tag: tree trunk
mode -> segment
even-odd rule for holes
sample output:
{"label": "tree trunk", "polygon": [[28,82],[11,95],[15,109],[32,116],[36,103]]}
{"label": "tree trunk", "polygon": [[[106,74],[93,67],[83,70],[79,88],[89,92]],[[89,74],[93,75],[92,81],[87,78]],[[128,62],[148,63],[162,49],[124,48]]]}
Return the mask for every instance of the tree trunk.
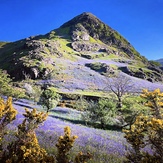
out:
{"label": "tree trunk", "polygon": [[118,108],[122,108],[122,101],[121,97],[118,97],[118,105],[117,106]]}
{"label": "tree trunk", "polygon": [[105,124],[103,120],[101,120],[101,129],[105,129]]}

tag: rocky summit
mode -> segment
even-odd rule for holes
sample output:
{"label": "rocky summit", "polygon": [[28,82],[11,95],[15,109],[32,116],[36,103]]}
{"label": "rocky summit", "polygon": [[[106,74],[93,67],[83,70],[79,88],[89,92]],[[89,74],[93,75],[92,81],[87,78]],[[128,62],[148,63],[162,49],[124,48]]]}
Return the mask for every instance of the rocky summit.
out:
{"label": "rocky summit", "polygon": [[138,88],[148,87],[152,89],[159,88],[163,89],[163,70],[161,69],[156,61],[149,61],[143,56],[122,36],[116,31],[110,27],[95,16],[93,14],[85,12],[60,26],[59,28],[55,29],[44,35],[33,36],[14,42],[0,42],[0,69],[6,70],[10,75],[14,81],[20,81],[27,79],[37,80],[39,84],[47,83],[56,87],[59,89],[72,91],[73,90],[103,90],[110,78],[114,77],[118,74],[122,74],[132,79],[136,83]]}
{"label": "rocky summit", "polygon": [[[70,33],[72,40],[79,44],[79,49],[75,48],[77,47],[71,46],[76,50],[82,51],[81,50],[83,49],[80,48],[81,44],[79,41],[88,41],[92,38],[96,40],[100,40],[103,44],[106,44],[102,46],[98,46],[94,48],[97,50],[100,50],[100,47],[103,49],[109,50],[110,49],[105,46],[106,45],[107,45],[108,46],[114,47],[118,49],[122,52],[126,53],[129,57],[134,58],[140,55],[127,40],[120,35],[120,34],[104,23],[92,14],[90,13],[84,13],[76,17],[64,24],[60,27],[61,29],[68,28],[70,31]],[[90,49],[87,48],[82,50],[92,50],[94,49]]]}

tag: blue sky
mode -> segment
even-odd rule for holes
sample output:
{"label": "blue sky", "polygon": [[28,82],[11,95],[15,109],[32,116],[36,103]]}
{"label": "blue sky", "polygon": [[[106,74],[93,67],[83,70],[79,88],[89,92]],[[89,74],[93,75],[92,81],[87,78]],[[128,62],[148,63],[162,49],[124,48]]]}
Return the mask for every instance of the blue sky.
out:
{"label": "blue sky", "polygon": [[130,42],[135,48],[139,52],[144,56],[149,59],[156,59],[163,58],[163,0],[98,0],[100,1],[94,0],[42,0],[0,0],[0,12],[1,16],[0,23],[0,41],[14,41],[22,39],[27,37],[41,34],[45,34],[52,30],[57,28],[67,21],[80,14],[84,12],[90,12],[96,16],[109,26],[116,30]]}

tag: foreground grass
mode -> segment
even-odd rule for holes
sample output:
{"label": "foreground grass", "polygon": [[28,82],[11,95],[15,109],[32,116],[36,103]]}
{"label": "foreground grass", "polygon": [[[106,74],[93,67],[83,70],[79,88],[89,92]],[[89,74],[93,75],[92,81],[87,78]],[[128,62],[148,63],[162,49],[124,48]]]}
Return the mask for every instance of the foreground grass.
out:
{"label": "foreground grass", "polygon": [[[120,163],[124,161],[125,159],[125,157],[124,156],[119,154],[119,153],[115,151],[114,150],[114,146],[109,150],[113,150],[112,152],[114,151],[114,153],[107,153],[109,152],[104,148],[106,147],[101,146],[99,149],[97,140],[94,140],[90,139],[90,140],[86,145],[84,141],[83,144],[83,145],[78,143],[83,143],[79,141],[81,140],[77,140],[76,140],[75,144],[72,149],[70,153],[70,158],[74,158],[75,155],[80,151],[87,153],[89,150],[93,156],[93,159],[88,162],[91,163],[105,163],[109,162],[114,163]],[[48,153],[48,154],[55,155],[57,154],[57,149],[56,151],[55,145],[58,139],[59,135],[57,132],[53,132],[52,134],[49,130],[47,133],[39,131],[37,133],[40,146],[44,148]],[[93,144],[94,146],[94,147],[92,146]],[[80,139],[80,137],[78,138]],[[104,141],[103,143],[105,143]],[[109,147],[109,144],[108,145]]]}

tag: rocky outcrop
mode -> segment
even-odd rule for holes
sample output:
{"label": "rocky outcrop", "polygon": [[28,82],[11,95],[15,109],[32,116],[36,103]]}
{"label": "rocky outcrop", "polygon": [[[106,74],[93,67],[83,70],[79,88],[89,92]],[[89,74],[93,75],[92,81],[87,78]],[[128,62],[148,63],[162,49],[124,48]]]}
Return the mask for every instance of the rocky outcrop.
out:
{"label": "rocky outcrop", "polygon": [[[162,70],[159,70],[161,69],[154,67],[156,68],[152,67],[148,68],[150,70],[146,71],[141,68],[137,69],[135,67],[134,71],[132,67],[132,69],[128,66],[124,66],[126,67],[120,67],[119,69],[123,72],[131,76],[132,76],[143,79],[150,81],[150,82],[163,81],[163,75]],[[148,71],[151,70],[153,71]]]}
{"label": "rocky outcrop", "polygon": [[125,67],[119,67],[120,70],[125,73],[129,75],[133,74],[132,73],[130,69],[129,70],[128,66],[123,66]]}
{"label": "rocky outcrop", "polygon": [[54,55],[60,57],[63,55],[61,54],[63,53],[59,52],[58,47],[60,47],[60,44],[56,41],[50,41],[50,40],[44,43],[42,41],[36,40],[32,40],[25,42],[25,43],[23,47],[23,50],[28,50],[28,54],[31,55],[32,59],[44,59],[42,58],[38,58],[40,57],[40,53],[48,54],[51,53],[49,54]]}
{"label": "rocky outcrop", "polygon": [[87,34],[87,30],[80,24],[78,24],[74,27],[73,28],[75,29],[72,30],[71,37],[73,41],[81,41],[81,40],[85,41],[89,41],[90,37],[88,33]]}
{"label": "rocky outcrop", "polygon": [[163,74],[163,73],[162,69],[158,68],[160,67],[154,66],[148,66],[147,68],[160,74]]}
{"label": "rocky outcrop", "polygon": [[60,45],[57,41],[52,41],[50,40],[45,43],[45,47],[48,49],[50,54],[58,57],[62,57],[64,55],[57,49],[62,47]]}
{"label": "rocky outcrop", "polygon": [[115,70],[110,66],[104,63],[97,62],[95,63],[89,63],[84,66],[86,66],[91,68],[91,69],[96,71],[103,75],[110,76],[108,75],[113,75],[115,72]]}
{"label": "rocky outcrop", "polygon": [[42,45],[42,42],[38,40],[33,40],[25,42],[24,47],[24,49],[33,50],[35,49],[44,50],[44,46],[45,47],[43,43]]}
{"label": "rocky outcrop", "polygon": [[89,51],[93,52],[98,51],[103,48],[100,44],[94,43],[84,42],[80,41],[76,41],[71,44],[71,45],[74,50],[80,52],[89,52]]}
{"label": "rocky outcrop", "polygon": [[[54,65],[54,59],[52,58],[53,54],[56,57],[60,57],[63,55],[58,51],[59,43],[56,41],[49,41],[35,40],[36,38],[34,37],[30,38],[13,43],[11,43],[10,48],[10,52],[7,57],[3,51],[0,51],[0,54],[5,56],[4,59],[6,61],[1,63],[1,67],[5,66],[5,67],[7,71],[14,80],[19,80],[31,78],[29,79],[36,79],[45,78],[49,74],[51,70]],[[9,64],[6,65],[5,62]]]}

